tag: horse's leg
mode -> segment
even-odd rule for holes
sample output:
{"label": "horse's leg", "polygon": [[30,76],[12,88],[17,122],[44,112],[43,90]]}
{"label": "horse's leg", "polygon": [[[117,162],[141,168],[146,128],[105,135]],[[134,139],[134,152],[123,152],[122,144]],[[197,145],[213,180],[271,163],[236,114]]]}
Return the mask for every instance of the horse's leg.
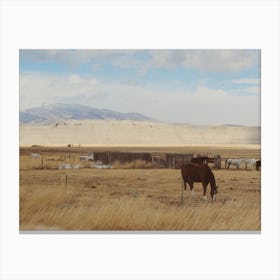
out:
{"label": "horse's leg", "polygon": [[212,199],[213,201],[216,200],[216,193],[214,193]]}
{"label": "horse's leg", "polygon": [[183,177],[183,181],[182,182],[184,186],[184,190],[186,190],[186,179],[187,178]]}
{"label": "horse's leg", "polygon": [[187,179],[188,183],[190,187],[192,197],[193,195],[194,197],[193,183],[193,181],[189,179]]}
{"label": "horse's leg", "polygon": [[206,202],[207,200],[206,191],[208,183],[203,182],[202,184],[203,188],[203,198]]}
{"label": "horse's leg", "polygon": [[238,170],[239,170],[239,164],[236,165]]}
{"label": "horse's leg", "polygon": [[212,198],[213,202],[216,198],[216,194],[217,190],[215,183],[216,182],[211,181],[210,184],[211,189],[210,194]]}

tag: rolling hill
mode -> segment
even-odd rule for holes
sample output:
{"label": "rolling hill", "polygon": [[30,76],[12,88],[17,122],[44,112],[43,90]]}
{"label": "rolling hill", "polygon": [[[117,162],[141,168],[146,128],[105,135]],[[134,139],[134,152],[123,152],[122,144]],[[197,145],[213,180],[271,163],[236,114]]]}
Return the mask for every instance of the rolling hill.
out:
{"label": "rolling hill", "polygon": [[153,119],[144,115],[134,112],[123,113],[111,110],[105,109],[98,109],[93,107],[81,105],[73,104],[67,104],[57,103],[55,104],[43,105],[39,107],[31,108],[20,112],[19,116],[20,124],[37,123],[44,123],[48,124],[60,121],[75,120],[123,120],[146,121],[154,121]]}

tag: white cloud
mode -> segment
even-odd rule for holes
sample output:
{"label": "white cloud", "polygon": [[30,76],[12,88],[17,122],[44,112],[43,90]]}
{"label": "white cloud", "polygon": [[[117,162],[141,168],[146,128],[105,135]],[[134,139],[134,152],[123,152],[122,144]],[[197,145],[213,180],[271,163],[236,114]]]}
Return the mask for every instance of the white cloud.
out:
{"label": "white cloud", "polygon": [[175,112],[173,122],[188,122],[192,124],[231,124],[254,125],[260,125],[260,96],[234,96],[226,91],[220,91],[217,89],[202,87],[197,89],[193,94],[176,94],[169,98],[168,102],[166,102],[166,110],[173,108],[173,112]]}
{"label": "white cloud", "polygon": [[208,99],[210,100],[213,99],[215,100],[223,98],[229,95],[226,91],[219,89],[203,87],[198,87],[193,96],[194,99],[205,101],[203,100]]}
{"label": "white cloud", "polygon": [[81,84],[82,80],[80,76],[78,75],[70,75],[68,79],[71,84]]}
{"label": "white cloud", "polygon": [[238,84],[260,84],[260,79],[252,78],[242,78],[240,79],[232,80],[233,83]]}
{"label": "white cloud", "polygon": [[232,71],[235,72],[241,71],[247,68],[251,67],[260,63],[260,51],[256,50],[156,50],[149,52],[152,54],[152,58],[149,67],[160,67],[171,68],[175,66],[182,66],[188,68],[193,68],[205,71],[226,72]]}
{"label": "white cloud", "polygon": [[128,60],[124,63],[130,64],[128,63],[133,63],[133,60],[129,60],[130,54],[134,53],[134,50],[112,50],[108,49],[98,50],[76,49],[78,50],[62,49],[57,49],[43,50],[37,49],[39,50],[20,50],[20,59],[27,59],[30,61],[38,61],[45,62],[49,61],[61,63],[64,63],[73,67],[83,64],[93,62],[98,62],[102,61],[102,63],[106,63],[118,64],[119,60],[119,66],[123,64],[125,60]]}
{"label": "white cloud", "polygon": [[98,83],[96,79],[92,77],[90,78],[85,78],[78,75],[61,76],[57,75],[48,75],[33,73],[26,73],[24,74],[20,74],[20,105],[21,109],[42,105],[40,104],[44,103],[48,103],[63,102],[63,100],[68,100],[77,101],[81,98],[85,98],[92,95],[96,94],[98,85]]}
{"label": "white cloud", "polygon": [[230,93],[233,95],[254,95],[259,96],[261,94],[261,90],[260,86],[251,86],[249,87],[244,87],[239,89],[235,89],[229,90],[229,94]]}
{"label": "white cloud", "polygon": [[163,87],[157,86],[152,87],[132,86],[130,84],[113,82],[107,83],[96,81],[95,77],[89,78],[84,78],[77,75],[61,76],[49,75],[29,74],[20,74],[20,106],[21,110],[31,107],[39,106],[43,103],[74,103],[115,110],[122,112],[138,112],[162,121],[173,122],[181,122],[197,124],[233,124],[260,125],[260,97],[252,95],[243,96],[232,95],[231,92],[213,88],[199,87],[194,91],[189,90],[174,86],[172,90]]}
{"label": "white cloud", "polygon": [[[205,71],[226,72],[238,72],[255,65],[260,65],[260,50],[185,50],[181,49],[173,50],[131,50],[21,50],[20,54],[21,58],[27,58],[31,60],[48,61],[62,62],[72,66],[77,66],[81,64],[88,63],[92,63],[92,69],[98,69],[99,65],[110,64],[117,67],[135,69],[141,74],[145,74],[149,69],[158,68],[166,68],[168,69],[179,66],[187,68],[193,68]],[[138,54],[144,54],[149,57],[145,59]]]}

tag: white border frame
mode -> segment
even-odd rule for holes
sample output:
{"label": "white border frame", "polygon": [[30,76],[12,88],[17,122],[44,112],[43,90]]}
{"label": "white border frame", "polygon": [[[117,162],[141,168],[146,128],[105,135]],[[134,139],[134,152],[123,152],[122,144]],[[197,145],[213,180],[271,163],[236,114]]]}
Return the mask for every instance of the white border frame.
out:
{"label": "white border frame", "polygon": [[[1,3],[1,191],[0,195],[1,223],[1,255],[0,274],[2,279],[247,279],[279,279],[279,236],[279,97],[279,1],[160,1],[126,2],[106,1],[102,2],[92,1],[3,1]],[[18,50],[24,48],[163,48],[253,48],[262,50],[262,220],[262,234],[130,234],[86,234],[82,235],[68,234],[53,234],[37,235],[19,234],[18,213],[18,114],[19,110],[18,97]]]}

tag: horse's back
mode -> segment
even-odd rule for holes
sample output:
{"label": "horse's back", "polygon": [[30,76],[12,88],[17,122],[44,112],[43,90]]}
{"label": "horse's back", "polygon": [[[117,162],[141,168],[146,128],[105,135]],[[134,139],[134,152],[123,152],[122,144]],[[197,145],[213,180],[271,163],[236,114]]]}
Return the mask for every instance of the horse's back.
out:
{"label": "horse's back", "polygon": [[181,169],[181,171],[183,179],[189,178],[190,179],[195,182],[209,181],[213,179],[215,177],[214,176],[209,166],[205,164],[201,165],[202,164],[189,163],[188,164],[184,164]]}

